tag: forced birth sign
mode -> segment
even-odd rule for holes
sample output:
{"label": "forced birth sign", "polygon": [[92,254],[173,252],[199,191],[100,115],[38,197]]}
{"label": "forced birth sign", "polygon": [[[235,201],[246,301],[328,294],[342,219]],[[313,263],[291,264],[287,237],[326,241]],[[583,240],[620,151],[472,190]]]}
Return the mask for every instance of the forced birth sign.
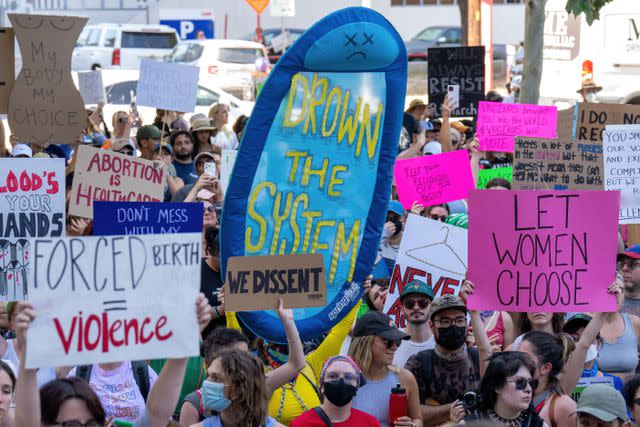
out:
{"label": "forced birth sign", "polygon": [[615,279],[619,193],[602,191],[491,191],[475,190],[470,193],[469,228],[469,279],[478,286],[468,302],[469,308],[479,310],[500,310],[522,312],[607,312],[616,310],[615,297],[607,293],[607,288]]}
{"label": "forced birth sign", "polygon": [[26,363],[27,368],[67,366],[135,360],[197,356],[199,333],[195,304],[200,285],[201,251],[201,233],[169,235],[122,236],[45,239],[35,239],[31,241],[33,257],[29,274],[30,298],[38,314],[29,330]]}

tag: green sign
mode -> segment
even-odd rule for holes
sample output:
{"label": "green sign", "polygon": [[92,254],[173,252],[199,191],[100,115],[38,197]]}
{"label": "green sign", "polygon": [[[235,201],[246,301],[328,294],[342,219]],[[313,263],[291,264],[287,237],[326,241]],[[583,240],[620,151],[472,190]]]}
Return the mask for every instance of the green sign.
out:
{"label": "green sign", "polygon": [[479,174],[477,188],[482,189],[486,188],[486,184],[491,180],[495,178],[502,178],[508,180],[510,183],[512,180],[512,167],[504,167],[500,168],[479,170]]}

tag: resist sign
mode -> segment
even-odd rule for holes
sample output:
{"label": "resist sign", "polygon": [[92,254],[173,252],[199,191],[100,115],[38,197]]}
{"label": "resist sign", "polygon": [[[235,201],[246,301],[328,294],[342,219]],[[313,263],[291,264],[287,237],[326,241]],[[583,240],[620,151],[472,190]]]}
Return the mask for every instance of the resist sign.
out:
{"label": "resist sign", "polygon": [[479,287],[469,299],[469,308],[529,312],[549,312],[586,311],[603,312],[616,310],[615,298],[607,293],[608,286],[615,278],[616,247],[619,192],[589,191],[488,191],[475,190],[470,193],[469,230],[469,278]]}
{"label": "resist sign", "polygon": [[30,297],[38,314],[29,331],[26,364],[28,368],[67,366],[172,357],[188,357],[197,355],[199,334],[194,302],[200,287],[201,233],[174,235],[121,236],[48,239],[35,239],[31,241],[33,256],[29,273]]}

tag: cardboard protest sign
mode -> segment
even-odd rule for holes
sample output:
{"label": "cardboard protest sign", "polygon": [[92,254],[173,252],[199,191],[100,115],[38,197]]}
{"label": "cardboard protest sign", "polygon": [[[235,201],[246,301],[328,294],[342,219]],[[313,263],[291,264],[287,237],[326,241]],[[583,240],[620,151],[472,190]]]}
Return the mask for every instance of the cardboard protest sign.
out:
{"label": "cardboard protest sign", "polygon": [[73,144],[87,124],[87,117],[84,103],[80,94],[74,85],[71,73],[71,60],[76,41],[89,18],[24,14],[9,14],[9,19],[15,32],[22,55],[23,65],[10,94],[8,118],[11,131],[19,141],[27,142],[41,146],[51,143],[64,144]]}
{"label": "cardboard protest sign", "polygon": [[573,107],[568,109],[562,110],[558,110],[557,127],[557,138],[562,139],[571,139],[573,134],[573,124],[574,120],[575,108]]}
{"label": "cardboard protest sign", "polygon": [[187,233],[193,233],[202,232],[203,222],[203,207],[201,203],[172,203],[116,202],[94,201],[94,235],[126,235]]}
{"label": "cardboard protest sign", "polygon": [[78,81],[79,89],[85,104],[91,104],[106,103],[106,97],[101,70],[93,70],[95,71],[83,72],[78,72]]}
{"label": "cardboard protest sign", "polygon": [[459,107],[452,111],[452,117],[477,116],[479,102],[485,99],[485,46],[479,46],[473,47],[463,46],[458,47],[428,48],[428,90],[430,106],[434,107],[438,117],[442,116],[441,108],[449,85],[459,85]]}
{"label": "cardboard protest sign", "polygon": [[458,295],[467,270],[467,230],[417,215],[410,214],[407,219],[402,239],[391,278],[389,290],[384,309],[385,313],[392,317],[399,328],[405,326],[402,308],[399,297],[405,285],[415,279],[423,281],[433,288],[436,297],[448,294]]}
{"label": "cardboard protest sign", "polygon": [[[406,90],[407,62],[405,46],[399,34],[383,16],[369,8],[351,7],[328,15],[299,37],[277,62],[265,84],[245,130],[236,161],[241,167],[234,167],[226,195],[221,227],[221,268],[224,278],[228,258],[238,256],[278,255],[314,253],[322,254],[327,278],[327,306],[295,310],[296,323],[302,340],[323,334],[343,318],[357,302],[362,292],[361,283],[370,272],[375,261],[391,187],[393,165],[396,156]],[[286,342],[286,335],[281,323],[272,311],[239,312],[238,317],[254,332],[268,341]]]}
{"label": "cardboard protest sign", "polygon": [[516,137],[515,146],[512,189],[526,190],[531,189],[561,190],[565,189],[580,190],[603,190],[603,166],[602,145],[591,141],[580,141],[569,139],[548,139],[521,137]]}
{"label": "cardboard protest sign", "polygon": [[557,108],[553,106],[545,106],[522,104],[510,104],[482,101],[480,105],[477,126],[477,135],[480,142],[480,149],[484,151],[512,152],[514,148],[514,136],[520,136],[551,138],[556,138],[557,114]]}
{"label": "cardboard protest sign", "polygon": [[38,314],[30,327],[27,341],[26,368],[70,366],[131,360],[190,357],[199,354],[199,331],[195,307],[195,302],[200,286],[201,252],[201,233],[170,235],[118,236],[47,239],[39,238],[31,241],[33,255],[32,266],[29,272],[30,298]]}
{"label": "cardboard protest sign", "polygon": [[583,103],[577,103],[575,109],[572,138],[583,140],[602,141],[602,134],[606,126],[620,124],[636,124],[640,123],[640,106],[636,105],[622,104]]}
{"label": "cardboard protest sign", "polygon": [[602,384],[607,385],[613,388],[615,387],[614,382],[614,378],[611,376],[606,376],[600,377],[597,376],[593,377],[581,377],[578,382],[578,383],[571,394],[572,399],[577,402],[580,396],[585,389],[590,386],[598,384]]}
{"label": "cardboard protest sign", "polygon": [[615,297],[607,293],[607,288],[615,279],[619,193],[604,191],[489,191],[475,190],[470,193],[469,210],[469,278],[478,287],[468,301],[468,308],[479,310],[499,310],[521,312],[608,312],[616,310]]}
{"label": "cardboard protest sign", "polygon": [[398,160],[395,165],[394,174],[399,199],[405,208],[410,209],[413,203],[417,201],[425,206],[433,205],[466,198],[469,192],[474,186],[468,155],[463,149],[436,155],[425,156],[409,159]]}
{"label": "cardboard protest sign", "polygon": [[605,190],[620,190],[619,224],[640,224],[640,166],[640,125],[608,125],[603,133],[602,147],[604,152],[604,175],[605,181],[604,186]]}
{"label": "cardboard protest sign", "polygon": [[222,150],[221,162],[220,167],[220,183],[224,192],[226,193],[233,168],[238,151],[236,150]]}
{"label": "cardboard protest sign", "polygon": [[11,28],[0,28],[0,50],[3,54],[3,59],[0,63],[0,114],[7,114],[9,110],[9,101],[10,95],[15,79],[15,54],[14,33]]}
{"label": "cardboard protest sign", "polygon": [[278,305],[278,298],[283,298],[284,308],[322,307],[326,305],[326,276],[322,254],[297,254],[250,257],[232,257],[228,260],[225,279],[225,310],[233,311],[272,310]]}
{"label": "cardboard protest sign", "polygon": [[187,113],[195,110],[199,76],[199,68],[195,66],[142,59],[140,65],[140,73],[136,93],[136,100],[139,105]]}
{"label": "cardboard protest sign", "polygon": [[93,200],[110,201],[158,202],[163,200],[165,179],[164,168],[160,165],[150,161],[83,145],[78,148],[78,152],[73,183],[69,211],[71,215],[89,218],[93,218]]}
{"label": "cardboard protest sign", "polygon": [[65,159],[16,159],[0,159],[0,300],[27,300],[27,278],[30,262],[30,248],[28,239],[36,237],[58,237],[64,235],[66,218],[65,211]]}
{"label": "cardboard protest sign", "polygon": [[479,171],[478,178],[477,188],[482,189],[486,188],[487,183],[495,178],[500,178],[505,179],[510,182],[512,181],[513,167],[500,167],[502,168],[484,169]]}

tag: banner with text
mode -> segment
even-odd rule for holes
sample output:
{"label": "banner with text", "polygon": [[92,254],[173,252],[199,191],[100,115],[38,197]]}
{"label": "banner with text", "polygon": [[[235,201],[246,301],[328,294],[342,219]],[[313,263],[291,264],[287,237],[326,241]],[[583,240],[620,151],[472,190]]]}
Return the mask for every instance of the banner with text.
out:
{"label": "banner with text", "polygon": [[581,140],[602,141],[602,135],[607,125],[626,124],[636,124],[640,123],[640,106],[636,105],[622,104],[586,103],[578,103],[575,107],[572,138]]}
{"label": "banner with text", "polygon": [[557,118],[557,108],[553,106],[544,106],[524,104],[510,104],[491,102],[480,102],[477,126],[477,135],[480,142],[480,150],[487,151],[514,152],[514,136],[520,136],[551,138],[556,138]]}
{"label": "banner with text", "polygon": [[603,167],[602,144],[589,141],[580,141],[569,139],[546,139],[522,137],[517,137],[515,141],[514,168],[512,188],[523,190],[535,189],[558,190],[568,189],[575,190],[603,190]]}
{"label": "banner with text", "polygon": [[603,191],[489,191],[475,190],[470,193],[469,210],[469,278],[478,288],[468,299],[468,308],[478,310],[499,310],[521,312],[604,312],[616,310],[615,297],[607,293],[607,288],[615,279],[619,193]]}
{"label": "banner with text", "polygon": [[603,133],[602,147],[604,152],[604,162],[605,190],[615,190],[620,191],[619,224],[640,224],[640,125],[608,125]]}
{"label": "banner with text", "polygon": [[384,312],[393,318],[398,327],[405,327],[403,312],[399,297],[405,285],[415,279],[423,281],[433,288],[436,297],[448,294],[458,295],[467,270],[467,230],[417,215],[410,214],[407,219],[404,232],[391,278],[388,296],[385,303]]}
{"label": "banner with text", "polygon": [[201,254],[201,233],[168,235],[89,237],[32,240],[33,258],[29,276],[30,290],[29,296],[38,314],[30,327],[27,341],[26,368],[70,366],[133,360],[192,357],[199,353],[199,331],[195,307],[195,302],[200,286]]}
{"label": "banner with text", "polygon": [[95,201],[94,206],[94,235],[126,235],[192,233],[202,232],[203,222],[203,203],[167,203],[111,202]]}
{"label": "banner with text", "polygon": [[158,202],[163,200],[165,180],[164,169],[160,164],[111,151],[107,151],[83,145],[79,147],[70,201],[69,214],[87,218],[93,218],[93,201],[117,201]]}

